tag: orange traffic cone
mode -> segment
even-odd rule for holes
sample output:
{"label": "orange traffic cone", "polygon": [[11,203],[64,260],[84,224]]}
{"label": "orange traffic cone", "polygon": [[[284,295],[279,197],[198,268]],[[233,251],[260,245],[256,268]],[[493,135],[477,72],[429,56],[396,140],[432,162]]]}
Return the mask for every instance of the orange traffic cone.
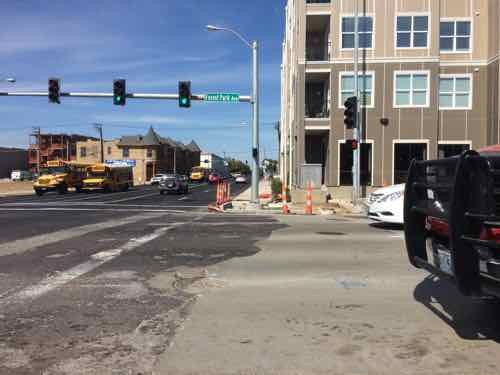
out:
{"label": "orange traffic cone", "polygon": [[287,215],[291,212],[289,210],[288,203],[287,190],[285,185],[283,183],[282,192],[282,213],[286,215]]}
{"label": "orange traffic cone", "polygon": [[306,215],[311,215],[313,214],[312,195],[312,188],[311,181],[308,182],[306,201],[306,207],[305,211]]}

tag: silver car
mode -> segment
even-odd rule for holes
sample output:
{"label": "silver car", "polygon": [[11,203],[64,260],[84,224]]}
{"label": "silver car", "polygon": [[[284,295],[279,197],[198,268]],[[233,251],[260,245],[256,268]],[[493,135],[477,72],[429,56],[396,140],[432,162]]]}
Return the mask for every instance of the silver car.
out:
{"label": "silver car", "polygon": [[189,187],[188,180],[189,180],[187,176],[179,175],[175,175],[166,175],[166,177],[160,181],[159,186],[159,190],[161,195],[170,193],[185,194],[189,194]]}

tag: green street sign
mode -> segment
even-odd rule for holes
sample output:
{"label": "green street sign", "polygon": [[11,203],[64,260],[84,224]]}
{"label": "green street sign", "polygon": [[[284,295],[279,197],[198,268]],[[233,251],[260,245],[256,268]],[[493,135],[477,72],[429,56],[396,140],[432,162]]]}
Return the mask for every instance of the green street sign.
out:
{"label": "green street sign", "polygon": [[239,102],[240,98],[240,95],[235,93],[210,93],[205,95],[205,101],[214,102],[222,102],[235,103]]}

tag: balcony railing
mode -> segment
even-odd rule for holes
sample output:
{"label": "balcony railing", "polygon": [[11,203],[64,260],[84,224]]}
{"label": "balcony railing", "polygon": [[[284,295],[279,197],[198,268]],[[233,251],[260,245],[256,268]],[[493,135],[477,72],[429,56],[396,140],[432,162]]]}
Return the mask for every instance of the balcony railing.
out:
{"label": "balcony railing", "polygon": [[305,99],[305,118],[330,118],[330,112],[328,100],[328,81],[318,82],[313,81],[313,82],[306,82]]}
{"label": "balcony railing", "polygon": [[311,62],[316,61],[329,61],[329,56],[327,48],[321,47],[308,47],[306,50],[306,57],[307,61]]}

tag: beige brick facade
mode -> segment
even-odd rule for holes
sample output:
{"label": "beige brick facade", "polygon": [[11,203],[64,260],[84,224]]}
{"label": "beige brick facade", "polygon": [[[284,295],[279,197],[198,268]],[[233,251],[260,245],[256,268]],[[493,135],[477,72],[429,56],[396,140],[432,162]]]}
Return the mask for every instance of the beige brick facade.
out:
{"label": "beige brick facade", "polygon": [[[187,174],[193,166],[198,166],[200,162],[200,150],[194,141],[187,146],[169,139],[165,139],[159,136],[151,129],[145,136],[123,137],[117,140],[104,141],[104,161],[114,162],[127,160],[136,162],[133,169],[134,177],[134,184],[139,185],[146,184],[156,173],[174,173],[172,172]],[[99,163],[101,160],[101,145],[99,141],[77,142],[77,161],[85,163]]]}

